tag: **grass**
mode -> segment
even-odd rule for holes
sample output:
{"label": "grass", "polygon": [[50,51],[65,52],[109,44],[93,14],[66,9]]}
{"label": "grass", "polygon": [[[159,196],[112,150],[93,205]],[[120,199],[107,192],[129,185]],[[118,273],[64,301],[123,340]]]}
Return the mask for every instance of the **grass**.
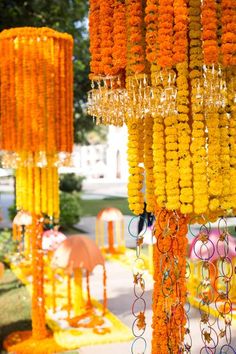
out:
{"label": "grass", "polygon": [[31,303],[30,296],[25,286],[19,281],[11,270],[7,269],[4,273],[4,277],[0,281],[0,325],[0,352],[3,353],[2,346],[3,339],[12,332],[19,330],[31,330],[31,309],[30,311]]}
{"label": "grass", "polygon": [[109,207],[114,207],[120,209],[123,214],[126,215],[132,215],[128,207],[128,202],[127,198],[115,197],[108,197],[110,198],[98,199],[91,199],[93,200],[87,199],[81,199],[82,216],[96,216],[101,209]]}

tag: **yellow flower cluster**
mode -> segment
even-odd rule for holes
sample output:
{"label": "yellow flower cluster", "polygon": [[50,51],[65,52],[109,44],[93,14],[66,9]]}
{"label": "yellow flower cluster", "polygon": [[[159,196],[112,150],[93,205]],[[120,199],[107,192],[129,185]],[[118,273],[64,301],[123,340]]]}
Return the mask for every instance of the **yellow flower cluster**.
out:
{"label": "yellow flower cluster", "polygon": [[209,203],[209,209],[214,212],[219,209],[220,205],[220,200],[219,198],[222,192],[222,185],[221,166],[221,162],[219,157],[221,152],[220,145],[219,119],[218,111],[212,112],[206,108],[205,115],[206,125],[208,132],[208,161],[207,172],[209,181],[208,190],[209,198],[210,196]]}
{"label": "yellow flower cluster", "polygon": [[180,181],[179,179],[180,193],[180,209],[183,214],[188,214],[193,211],[192,202],[193,204],[192,176],[192,172],[191,159],[189,155],[190,141],[191,140],[190,135],[189,117],[187,112],[189,104],[188,79],[188,67],[187,63],[180,63],[176,65],[178,76],[176,81],[177,89],[177,99],[178,121],[178,146],[179,168],[179,173]]}
{"label": "yellow flower cluster", "polygon": [[206,152],[205,148],[206,144],[205,133],[205,124],[202,105],[203,83],[201,69],[203,62],[201,35],[200,10],[201,4],[201,0],[190,0],[190,22],[189,26],[190,28],[189,34],[190,38],[190,79],[192,90],[191,98],[192,116],[192,136],[193,138],[191,144],[192,161],[193,171],[193,180],[194,212],[197,214],[205,213],[207,209],[208,205],[207,174],[206,176]]}
{"label": "yellow flower cluster", "polygon": [[145,178],[146,188],[145,192],[145,196],[147,207],[147,211],[150,212],[154,212],[155,208],[155,197],[153,192],[154,188],[153,164],[153,151],[152,147],[153,141],[153,116],[149,115],[145,117],[144,122],[144,156]]}
{"label": "yellow flower cluster", "polygon": [[59,180],[57,167],[54,166],[53,159],[48,158],[48,164],[46,167],[40,168],[34,165],[17,167],[16,172],[16,205],[18,210],[22,209],[36,215],[41,215],[41,213],[45,214],[54,219],[54,221],[58,223],[59,215]]}
{"label": "yellow flower cluster", "polygon": [[219,119],[220,141],[220,161],[221,165],[222,183],[222,192],[220,198],[220,204],[222,208],[222,209],[227,210],[231,207],[230,199],[231,189],[229,175],[230,177],[230,157],[229,138],[229,134],[228,130],[229,120],[227,113],[224,112],[220,112]]}
{"label": "yellow flower cluster", "polygon": [[[153,114],[154,119],[153,126],[153,167],[154,185],[155,189],[154,192],[156,199],[157,204],[161,207],[165,205],[166,201],[165,186],[166,179],[165,166],[165,146],[164,123],[164,117],[158,112]],[[157,65],[152,65],[151,70],[152,84],[154,88],[154,97],[157,99],[159,92],[161,88],[161,83],[157,75],[160,69]],[[157,100],[153,102],[157,106],[159,105]]]}
{"label": "yellow flower cluster", "polygon": [[166,189],[167,201],[166,206],[168,210],[177,210],[180,208],[179,191],[179,167],[178,144],[178,115],[173,112],[171,115],[167,115],[164,119],[165,129],[165,138],[166,160]]}
{"label": "yellow flower cluster", "polygon": [[128,134],[128,151],[127,149],[128,157],[129,171],[128,194],[129,209],[136,215],[142,214],[144,207],[144,197],[142,191],[144,175],[144,169],[141,165],[143,162],[143,137],[142,139],[143,131],[143,120],[135,118],[127,120]]}
{"label": "yellow flower cluster", "polygon": [[231,207],[233,207],[235,212],[236,210],[236,155],[236,104],[234,96],[235,94],[236,72],[236,68],[232,67],[229,71],[228,82],[228,100],[230,117],[229,122],[229,133],[230,155],[230,185],[231,203]]}

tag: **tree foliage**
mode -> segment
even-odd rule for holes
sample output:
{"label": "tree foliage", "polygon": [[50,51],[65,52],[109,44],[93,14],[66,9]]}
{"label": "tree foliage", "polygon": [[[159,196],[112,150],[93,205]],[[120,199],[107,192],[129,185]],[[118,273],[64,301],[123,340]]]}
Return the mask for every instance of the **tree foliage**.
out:
{"label": "tree foliage", "polygon": [[74,116],[75,138],[75,142],[81,143],[86,143],[86,133],[94,128],[94,124],[91,118],[88,117],[85,111],[84,106],[87,99],[87,93],[90,88],[88,77],[89,71],[89,44],[87,24],[88,6],[88,1],[84,0],[0,0],[0,30],[16,27],[29,26],[40,27],[44,26],[52,28],[59,31],[70,33],[74,39]]}

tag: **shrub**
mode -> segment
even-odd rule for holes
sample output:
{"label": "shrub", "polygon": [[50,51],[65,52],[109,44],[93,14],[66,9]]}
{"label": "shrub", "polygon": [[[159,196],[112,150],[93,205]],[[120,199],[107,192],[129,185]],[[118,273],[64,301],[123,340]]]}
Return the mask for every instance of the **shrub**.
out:
{"label": "shrub", "polygon": [[79,222],[81,214],[80,198],[78,193],[75,192],[70,194],[70,193],[61,192],[60,195],[60,225],[64,228],[70,227]]}
{"label": "shrub", "polygon": [[10,230],[5,229],[7,230],[0,231],[0,262],[4,262],[7,263],[9,255],[16,252],[17,250],[18,245],[18,241],[13,240]]}
{"label": "shrub", "polygon": [[80,192],[82,189],[82,183],[85,178],[86,177],[80,176],[78,176],[73,173],[68,173],[70,174],[64,174],[60,175],[60,189],[61,191],[69,193],[74,192]]}
{"label": "shrub", "polygon": [[13,220],[17,213],[16,205],[14,204],[9,207],[8,208],[8,215],[10,220],[13,221]]}

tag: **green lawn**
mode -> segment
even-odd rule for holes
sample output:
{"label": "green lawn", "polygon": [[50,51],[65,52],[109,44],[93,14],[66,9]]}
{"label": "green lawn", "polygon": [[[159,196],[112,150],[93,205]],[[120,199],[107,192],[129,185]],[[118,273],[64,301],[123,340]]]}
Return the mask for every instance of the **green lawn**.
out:
{"label": "green lawn", "polygon": [[111,197],[103,199],[95,199],[89,200],[91,199],[85,200],[81,199],[82,216],[96,216],[101,209],[108,207],[114,207],[120,209],[123,214],[126,215],[132,215],[128,207],[128,203],[127,198]]}
{"label": "green lawn", "polygon": [[21,330],[31,330],[31,319],[30,306],[31,302],[29,294],[26,289],[26,288],[16,277],[11,270],[7,269],[4,273],[4,277],[0,281],[0,346],[0,353],[5,353],[2,349],[2,342],[4,338],[9,334],[14,331]]}

